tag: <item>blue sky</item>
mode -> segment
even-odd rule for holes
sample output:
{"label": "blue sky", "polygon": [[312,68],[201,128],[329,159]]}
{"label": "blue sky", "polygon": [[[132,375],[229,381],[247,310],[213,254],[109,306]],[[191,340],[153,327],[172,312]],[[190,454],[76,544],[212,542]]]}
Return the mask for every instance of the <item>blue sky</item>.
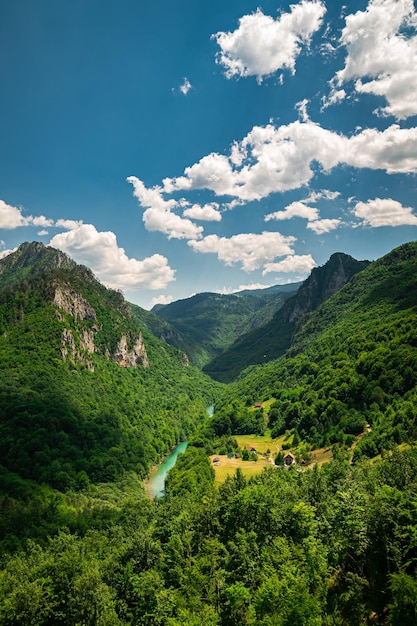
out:
{"label": "blue sky", "polygon": [[240,289],[299,281],[339,250],[360,259],[376,259],[402,243],[417,239],[417,10],[412,0],[357,0],[343,4],[308,0],[290,3],[277,1],[223,0],[140,0],[74,0],[69,4],[50,0],[17,0],[0,5],[0,246],[0,257],[9,253],[24,241],[38,240],[66,251],[76,261],[91,267],[97,277],[108,286],[122,290],[128,300],[147,308],[204,291],[232,292]]}

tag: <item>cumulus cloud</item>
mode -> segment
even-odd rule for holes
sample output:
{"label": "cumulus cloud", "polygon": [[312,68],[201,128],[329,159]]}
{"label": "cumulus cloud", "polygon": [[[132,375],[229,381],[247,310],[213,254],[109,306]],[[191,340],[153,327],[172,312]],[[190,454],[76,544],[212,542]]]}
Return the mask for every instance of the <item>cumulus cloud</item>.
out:
{"label": "cumulus cloud", "polygon": [[22,226],[26,226],[29,224],[29,220],[22,215],[21,209],[7,204],[2,200],[0,200],[0,228],[7,229],[11,230]]}
{"label": "cumulus cloud", "polygon": [[277,273],[293,273],[301,276],[305,276],[309,274],[316,264],[311,254],[306,255],[296,255],[288,256],[280,262],[266,264],[263,270],[262,274],[265,275],[272,272]]}
{"label": "cumulus cloud", "polygon": [[265,289],[269,288],[271,285],[269,284],[255,283],[252,283],[248,284],[244,284],[240,285],[237,289],[233,290],[232,293],[237,293],[243,291],[249,290],[250,291],[252,290]]}
{"label": "cumulus cloud", "polygon": [[189,80],[185,77],[179,89],[183,95],[187,95],[188,93],[192,88],[192,86]]}
{"label": "cumulus cloud", "polygon": [[297,217],[304,218],[308,220],[307,228],[318,234],[323,234],[331,231],[335,229],[341,224],[341,220],[337,218],[333,219],[320,219],[318,209],[314,207],[308,206],[307,202],[315,202],[320,199],[332,200],[339,196],[339,192],[331,192],[326,189],[321,192],[313,192],[303,201],[296,201],[287,206],[283,211],[279,211],[266,215],[264,219],[266,222],[272,220],[278,220],[276,221],[291,219]]}
{"label": "cumulus cloud", "polygon": [[241,17],[239,21],[239,28],[232,32],[218,32],[213,36],[220,48],[216,61],[225,68],[225,74],[228,79],[234,76],[242,77],[256,76],[258,82],[280,70],[288,70],[294,74],[296,60],[300,53],[303,45],[308,46],[314,33],[320,28],[326,9],[322,2],[303,0],[298,4],[290,5],[290,12],[281,14],[277,19],[265,15],[259,8],[255,13]]}
{"label": "cumulus cloud", "polygon": [[53,226],[54,224],[54,220],[44,217],[46,216],[40,215],[42,216],[34,217],[30,217],[28,218],[29,222],[35,226],[48,228]]}
{"label": "cumulus cloud", "polygon": [[378,198],[365,202],[358,202],[353,211],[354,215],[362,220],[362,223],[373,227],[410,225],[417,226],[417,215],[414,215],[412,207],[404,207],[400,202],[390,199],[383,199]]}
{"label": "cumulus cloud", "polygon": [[183,215],[197,220],[208,221],[215,221],[217,222],[222,220],[222,216],[219,210],[219,203],[208,203],[202,206],[195,204],[188,208],[183,211]]}
{"label": "cumulus cloud", "polygon": [[173,301],[173,297],[169,295],[164,295],[162,294],[158,296],[151,299],[151,305],[154,306],[157,304],[164,304],[162,305],[168,304]]}
{"label": "cumulus cloud", "polygon": [[[0,228],[12,230],[19,227],[32,226],[44,228],[48,228],[55,227],[68,229],[77,227],[81,222],[70,220],[59,219],[55,221],[42,215],[38,216],[23,216],[21,209],[7,204],[2,200],[0,200]],[[44,230],[37,234],[48,234]]]}
{"label": "cumulus cloud", "polygon": [[336,229],[343,222],[339,219],[335,218],[333,219],[321,219],[309,222],[307,225],[307,229],[311,230],[317,234],[324,234]]}
{"label": "cumulus cloud", "polygon": [[64,228],[66,230],[70,230],[79,228],[83,223],[82,219],[78,221],[76,220],[63,219],[59,219],[55,222],[55,226],[60,228]]}
{"label": "cumulus cloud", "polygon": [[17,247],[16,247],[12,249],[1,250],[0,253],[0,259],[2,259],[9,255],[17,250]]}
{"label": "cumulus cloud", "polygon": [[185,170],[183,176],[164,180],[164,190],[174,191],[206,188],[213,191],[217,196],[229,195],[243,201],[259,200],[274,192],[281,192],[302,187],[310,182],[314,175],[313,164],[327,172],[339,165],[348,165],[358,168],[380,169],[390,173],[417,173],[417,154],[415,147],[417,140],[417,128],[401,128],[395,124],[382,131],[369,128],[349,137],[324,128],[311,121],[305,122],[297,121],[277,128],[271,124],[263,127],[255,126],[242,141],[233,143],[230,156],[212,153]]}
{"label": "cumulus cloud", "polygon": [[82,224],[76,228],[56,235],[51,240],[49,245],[60,249],[72,257],[76,262],[90,267],[101,281],[111,288],[124,289],[144,288],[149,289],[165,289],[168,283],[174,280],[174,270],[170,267],[166,258],[158,254],[153,255],[140,261],[133,258],[128,258],[123,248],[118,246],[115,234],[110,231],[98,232],[92,224]]}
{"label": "cumulus cloud", "polygon": [[203,231],[203,227],[195,225],[190,219],[185,219],[171,211],[182,204],[173,199],[165,200],[162,195],[163,189],[158,186],[151,188],[146,188],[143,182],[134,176],[130,176],[127,180],[133,185],[134,191],[134,195],[145,210],[143,216],[143,220],[145,227],[148,231],[156,231],[165,234],[169,239],[173,238],[182,239],[195,239],[200,238]]}
{"label": "cumulus cloud", "polygon": [[260,234],[239,234],[228,238],[215,235],[210,235],[199,241],[189,241],[188,243],[196,252],[217,254],[218,259],[222,261],[227,265],[232,265],[239,262],[244,270],[248,272],[256,270],[279,257],[284,255],[293,254],[292,245],[297,239],[292,236],[284,236],[278,232],[264,232]]}
{"label": "cumulus cloud", "polygon": [[271,220],[278,220],[276,221],[291,219],[295,217],[299,217],[304,218],[310,221],[318,219],[319,215],[318,209],[313,207],[307,206],[304,202],[296,201],[287,206],[283,211],[279,211],[272,213],[266,215],[264,219],[267,222]]}
{"label": "cumulus cloud", "polygon": [[404,119],[417,114],[417,38],[416,34],[417,18],[413,0],[370,0],[365,11],[359,11],[346,17],[346,24],[342,32],[341,43],[348,49],[344,68],[338,72],[332,82],[333,88],[329,103],[335,102],[341,95],[339,88],[348,81],[355,80],[355,88],[358,93],[369,93],[385,97],[388,104],[380,110],[383,115],[392,115],[398,119]]}

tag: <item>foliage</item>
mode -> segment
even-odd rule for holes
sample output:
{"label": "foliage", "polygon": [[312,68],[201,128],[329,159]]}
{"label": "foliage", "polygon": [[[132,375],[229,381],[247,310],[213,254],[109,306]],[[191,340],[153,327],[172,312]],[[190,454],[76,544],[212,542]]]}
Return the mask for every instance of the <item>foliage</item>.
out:
{"label": "foliage", "polygon": [[298,323],[302,323],[304,316],[308,313],[315,310],[354,276],[368,265],[368,261],[357,261],[347,254],[335,253],[324,266],[313,269],[311,275],[302,283],[297,292],[290,297],[275,313],[271,319],[266,319],[261,324],[252,327],[246,334],[242,334],[225,350],[204,367],[204,371],[217,380],[228,383],[238,378],[239,374],[249,366],[259,364],[264,364],[283,355],[291,345],[293,336]]}
{"label": "foliage", "polygon": [[328,300],[302,324],[293,339],[293,345],[283,358],[249,371],[247,375],[228,387],[220,406],[225,407],[238,400],[244,405],[247,398],[276,398],[269,414],[269,424],[275,437],[289,429],[296,429],[302,439],[320,446],[351,441],[351,437],[360,434],[369,423],[369,431],[355,448],[355,460],[365,457],[371,457],[402,442],[411,441],[417,438],[416,405],[417,358],[417,244],[411,243],[401,247],[356,275],[346,286]]}
{"label": "foliage", "polygon": [[[120,293],[108,290],[97,282],[89,271],[71,262],[61,262],[62,253],[36,246],[23,247],[15,261],[27,269],[25,281],[21,282],[3,280],[4,287],[0,292],[0,452],[4,480],[9,481],[8,472],[52,486],[61,491],[82,488],[93,482],[118,480],[126,471],[134,471],[144,478],[152,464],[177,443],[187,438],[204,418],[206,405],[211,404],[220,387],[194,367],[186,365],[183,354],[138,327]],[[129,348],[141,334],[146,348],[150,367],[120,367],[110,357],[123,334],[128,338]],[[52,303],[57,286],[75,294],[87,312],[84,316],[59,309]],[[74,354],[63,358],[63,330],[72,335]],[[93,334],[95,350],[92,354],[83,345],[83,337]],[[40,256],[43,272],[35,271]],[[6,270],[12,261],[7,256]]]}
{"label": "foliage", "polygon": [[[61,279],[79,281],[77,290],[108,318],[100,350],[91,356],[94,372],[81,361],[62,361],[60,338],[64,323],[79,334],[81,322],[58,317],[50,301],[50,279],[57,280],[57,273],[33,275],[18,255],[20,283],[6,280],[0,293],[2,334],[0,338],[0,451],[3,465],[0,469],[0,626],[36,625],[163,626],[239,626],[246,623],[262,626],[342,626],[415,624],[417,612],[417,568],[416,327],[416,245],[410,243],[371,265],[307,319],[296,334],[291,350],[284,358],[249,373],[218,400],[219,387],[192,368],[184,366],[182,355],[143,330],[150,368],[123,369],[107,358],[105,349],[119,333],[139,328],[126,311],[121,294],[105,292],[102,299],[93,277],[73,268],[58,268]],[[291,427],[291,439],[334,442],[332,462],[306,471],[272,465],[248,481],[239,470],[217,488],[206,447],[220,444],[234,450],[236,432],[265,428],[267,422],[278,432]],[[185,434],[191,441],[169,476],[164,499],[151,501],[145,494],[141,478],[153,460]],[[371,426],[355,447],[354,465],[350,463],[342,443],[361,432],[366,422]],[[203,421],[204,406],[216,400],[217,413]],[[269,398],[275,401],[256,410],[252,403]]]}
{"label": "foliage", "polygon": [[[290,295],[298,288],[298,284],[275,287],[263,290],[247,291],[226,295],[211,293],[202,293],[185,300],[177,301],[165,306],[159,305],[153,309],[158,316],[170,323],[180,332],[185,343],[191,351],[189,355],[191,361],[200,367],[204,366],[221,352],[228,348],[237,338],[260,325],[265,324],[283,304]],[[167,341],[172,342],[168,335]]]}

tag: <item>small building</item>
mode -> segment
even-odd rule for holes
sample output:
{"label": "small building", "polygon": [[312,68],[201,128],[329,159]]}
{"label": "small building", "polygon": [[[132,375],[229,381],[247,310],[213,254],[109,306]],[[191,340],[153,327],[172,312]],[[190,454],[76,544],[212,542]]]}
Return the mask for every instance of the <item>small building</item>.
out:
{"label": "small building", "polygon": [[290,452],[287,452],[284,456],[284,464],[287,466],[289,466],[295,463],[295,459],[294,455]]}
{"label": "small building", "polygon": [[217,466],[220,465],[220,459],[217,457],[216,456],[213,460],[213,464]]}
{"label": "small building", "polygon": [[262,403],[260,402],[255,402],[254,404],[254,408],[257,409],[263,408],[262,407]]}

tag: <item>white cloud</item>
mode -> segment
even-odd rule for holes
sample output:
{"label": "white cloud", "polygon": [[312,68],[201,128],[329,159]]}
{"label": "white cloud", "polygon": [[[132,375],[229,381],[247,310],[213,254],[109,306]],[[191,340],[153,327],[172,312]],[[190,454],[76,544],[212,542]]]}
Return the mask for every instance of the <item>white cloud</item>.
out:
{"label": "white cloud", "polygon": [[264,275],[271,272],[280,273],[294,273],[298,275],[305,276],[310,273],[312,269],[317,265],[310,253],[307,255],[296,255],[288,256],[280,262],[266,264],[262,273]]}
{"label": "white cloud", "polygon": [[[356,80],[355,87],[357,92],[379,95],[386,98],[388,105],[380,110],[383,115],[392,115],[399,119],[404,119],[417,114],[417,38],[416,33],[417,17],[412,0],[370,0],[367,9],[346,17],[346,25],[342,32],[341,43],[348,49],[344,68],[337,73],[332,83],[334,89],[329,101],[337,99],[337,87],[351,80]],[[408,34],[404,33],[404,28],[408,29]]]}
{"label": "white cloud", "polygon": [[334,200],[340,196],[340,192],[324,189],[319,191],[311,191],[308,197],[303,201],[306,203],[314,203],[321,199],[330,200]]}
{"label": "white cloud", "polygon": [[45,236],[49,234],[49,231],[45,229],[38,231],[38,236]]}
{"label": "white cloud", "polygon": [[247,284],[239,285],[238,289],[232,291],[232,293],[237,293],[241,291],[251,290],[266,289],[270,287],[272,285],[268,284],[254,283],[249,283],[251,284]]}
{"label": "white cloud", "polygon": [[126,180],[133,185],[134,191],[134,195],[145,210],[143,216],[143,221],[146,229],[150,231],[156,231],[167,235],[169,239],[173,238],[182,239],[195,239],[200,238],[203,231],[202,227],[198,226],[188,219],[184,219],[171,211],[182,203],[172,199],[166,200],[162,197],[163,189],[160,187],[146,188],[142,181],[134,176],[131,176]]}
{"label": "white cloud", "polygon": [[303,100],[295,104],[295,107],[298,112],[299,116],[300,119],[304,122],[308,122],[309,120],[309,116],[307,110],[307,106],[309,101],[306,99]]}
{"label": "white cloud", "polygon": [[212,36],[217,42],[221,50],[217,56],[217,62],[224,66],[226,77],[238,76],[242,77],[251,76],[256,76],[259,83],[265,77],[273,74],[281,69],[286,69],[294,73],[296,60],[300,53],[302,44],[308,46],[314,33],[320,28],[326,9],[322,2],[303,0],[299,4],[290,6],[290,12],[281,14],[276,20],[269,16],[264,15],[260,9],[250,15],[246,15],[240,18],[238,29],[232,32],[219,32]]}
{"label": "white cloud", "polygon": [[79,228],[83,223],[82,219],[80,221],[64,219],[58,219],[55,223],[55,227],[63,228],[67,230],[71,230]]}
{"label": "white cloud", "polygon": [[53,226],[54,224],[54,220],[44,217],[46,216],[40,215],[42,216],[34,217],[30,217],[29,216],[28,221],[35,226],[48,228]]}
{"label": "white cloud", "polygon": [[294,253],[291,246],[297,239],[292,236],[284,236],[278,232],[264,232],[261,234],[239,234],[228,238],[215,235],[210,235],[199,241],[189,241],[188,243],[196,252],[217,254],[219,260],[223,261],[227,265],[232,265],[236,263],[241,263],[242,269],[248,272],[258,269],[267,263],[272,261],[278,257]]}
{"label": "white cloud", "polygon": [[185,77],[179,89],[183,95],[187,95],[188,93],[192,88],[192,86],[189,80]]}
{"label": "white cloud", "polygon": [[[81,221],[59,219],[55,221],[42,215],[34,217],[30,215],[26,217],[22,215],[22,209],[7,204],[2,200],[0,200],[0,228],[7,229],[14,229],[20,227],[34,226],[44,228],[58,227],[67,229],[76,228],[83,222]],[[43,235],[48,233],[44,231],[39,231]]]}
{"label": "white cloud", "polygon": [[403,207],[400,202],[390,199],[383,199],[377,198],[366,202],[358,202],[354,209],[354,215],[362,220],[364,225],[369,225],[373,227],[411,225],[417,226],[417,217],[413,212],[412,207]]}
{"label": "white cloud", "polygon": [[265,216],[265,221],[276,220],[278,221],[283,220],[292,219],[296,217],[304,218],[308,220],[307,228],[318,234],[326,233],[337,228],[341,223],[341,219],[320,219],[318,209],[307,205],[308,202],[315,202],[320,199],[324,198],[328,200],[332,200],[339,196],[339,192],[331,192],[327,190],[319,192],[311,192],[308,198],[303,201],[296,201],[287,206],[283,211],[278,211]]}
{"label": "white cloud", "polygon": [[333,87],[332,88],[329,96],[323,96],[322,101],[322,110],[326,109],[327,107],[341,103],[347,96],[346,90],[342,89],[337,89]]}
{"label": "white cloud", "polygon": [[321,219],[309,222],[307,225],[307,229],[311,230],[317,234],[324,234],[336,229],[342,222],[340,219],[335,218],[333,219]]}
{"label": "white cloud", "polygon": [[197,220],[208,221],[215,221],[217,222],[222,220],[222,215],[218,209],[219,207],[218,203],[208,203],[203,206],[196,204],[188,208],[183,211],[183,215]]}
{"label": "white cloud", "polygon": [[14,247],[16,248],[4,250],[0,251],[0,259],[2,259],[9,255],[17,250],[17,247]]}
{"label": "white cloud", "polygon": [[152,297],[151,303],[152,307],[156,305],[157,304],[163,304],[163,305],[171,303],[173,301],[173,297],[169,295],[164,295],[162,294],[158,296],[153,298]]}
{"label": "white cloud", "polygon": [[287,206],[283,211],[279,211],[269,214],[264,217],[265,221],[275,220],[279,221],[284,220],[291,219],[295,217],[299,217],[304,218],[310,221],[318,219],[319,215],[318,209],[308,206],[302,202],[296,201]]}
{"label": "white cloud", "polygon": [[[233,144],[231,157],[214,153],[204,157],[197,163],[185,169],[183,177],[164,180],[164,190],[174,191],[207,188],[219,196],[229,195],[242,201],[259,200],[274,192],[281,192],[302,187],[310,182],[314,175],[312,164],[318,164],[326,172],[339,165],[348,165],[358,168],[382,169],[389,173],[417,173],[417,128],[402,129],[397,125],[392,125],[383,131],[369,128],[349,137],[326,129],[311,121],[306,122],[296,121],[290,124],[277,127],[270,125],[262,127],[255,126],[241,142]],[[236,154],[239,154],[240,164],[236,166]]]}
{"label": "white cloud", "polygon": [[98,232],[92,224],[82,224],[77,228],[55,235],[51,240],[49,245],[60,249],[72,257],[76,262],[90,267],[103,283],[112,288],[133,290],[137,288],[156,289],[165,289],[168,283],[174,280],[174,270],[169,266],[166,258],[158,254],[153,255],[140,261],[133,258],[128,258],[123,248],[118,247],[115,234],[111,231],[103,232]]}
{"label": "white cloud", "polygon": [[27,226],[29,223],[28,218],[25,218],[22,214],[21,209],[7,204],[2,200],[0,200],[0,228],[11,230],[22,226]]}
{"label": "white cloud", "polygon": [[417,173],[417,153],[416,149],[417,135],[417,128],[402,129],[397,125],[392,125],[381,132],[375,129],[366,129],[346,141],[346,154],[344,160],[346,164],[359,168],[381,169],[390,174],[395,173]]}

